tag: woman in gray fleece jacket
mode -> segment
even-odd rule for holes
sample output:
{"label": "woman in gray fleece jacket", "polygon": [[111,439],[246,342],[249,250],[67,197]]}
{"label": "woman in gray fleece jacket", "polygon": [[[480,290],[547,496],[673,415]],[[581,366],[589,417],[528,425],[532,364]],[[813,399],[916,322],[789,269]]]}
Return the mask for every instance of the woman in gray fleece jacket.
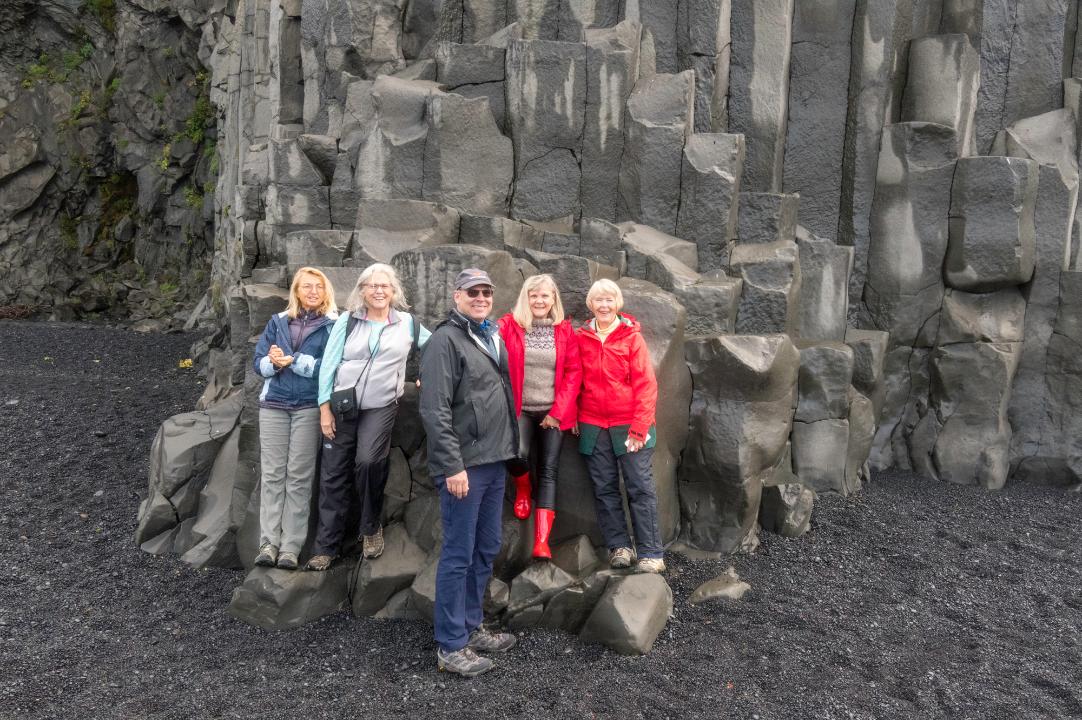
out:
{"label": "woman in gray fleece jacket", "polygon": [[[349,474],[361,503],[362,552],[367,559],[380,556],[384,547],[381,520],[384,490],[389,472],[390,439],[405,381],[406,365],[411,349],[425,345],[431,333],[406,311],[408,307],[397,272],[390,266],[378,262],[363,270],[347,302],[348,312],[340,316],[331,331],[320,372],[319,387],[320,424],[323,437],[317,535],[308,569],[323,570],[329,568],[341,545],[350,503]],[[333,392],[352,389],[356,409],[349,418],[333,413],[330,401]]]}

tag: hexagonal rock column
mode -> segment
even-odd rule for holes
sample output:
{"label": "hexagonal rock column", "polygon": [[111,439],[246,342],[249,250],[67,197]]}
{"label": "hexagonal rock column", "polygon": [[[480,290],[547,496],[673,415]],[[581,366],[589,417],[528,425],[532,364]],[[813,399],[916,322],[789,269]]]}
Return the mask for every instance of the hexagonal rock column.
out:
{"label": "hexagonal rock column", "polygon": [[506,129],[506,103],[505,78],[506,52],[505,48],[482,44],[459,44],[448,42],[439,42],[436,47],[437,79],[448,91],[469,98],[483,97],[487,101],[494,120],[502,132]]}
{"label": "hexagonal rock column", "polygon": [[579,163],[581,155],[587,91],[586,70],[586,46],[582,44],[534,40],[513,40],[508,47],[506,81],[508,122],[514,146],[515,186],[510,206],[513,218],[544,221],[580,215],[581,210],[579,198],[581,174]]}
{"label": "hexagonal rock column", "polygon": [[745,134],[747,151],[742,185],[746,190],[776,192],[783,188],[783,160],[787,130],[790,65],[794,0],[732,0],[731,33],[732,41],[729,98],[729,132]]}
{"label": "hexagonal rock column", "polygon": [[758,192],[740,192],[739,197],[738,226],[738,241],[742,244],[770,243],[780,241],[794,241],[796,234],[800,196],[796,194],[789,194]]}
{"label": "hexagonal rock column", "polygon": [[787,241],[765,244],[738,244],[732,250],[729,270],[731,275],[742,279],[743,287],[736,327],[737,333],[752,334],[791,333],[795,330],[797,318],[797,304],[800,296],[801,278],[798,247],[794,242]]}
{"label": "hexagonal rock column", "polygon": [[463,268],[476,267],[487,270],[496,288],[492,316],[497,317],[509,311],[516,299],[525,277],[537,273],[532,265],[515,260],[507,252],[469,245],[441,245],[403,251],[394,256],[391,262],[402,279],[404,290],[414,312],[427,327],[433,328],[444,319],[451,302],[454,279]]}
{"label": "hexagonal rock column", "polygon": [[864,301],[877,328],[889,331],[893,345],[930,345],[935,331],[935,317],[941,304],[943,291],[942,268],[947,248],[949,204],[955,164],[955,132],[950,128],[939,124],[910,122],[891,125],[884,130],[872,215],[871,236]]}
{"label": "hexagonal rock column", "polygon": [[581,199],[583,216],[613,221],[617,218],[617,188],[612,178],[618,177],[624,144],[625,104],[635,86],[639,72],[639,51],[641,27],[637,22],[625,21],[612,28],[587,30],[585,34],[587,51],[586,62],[587,91],[581,165],[582,169]]}
{"label": "hexagonal rock column", "polygon": [[784,160],[784,187],[786,191],[799,193],[802,198],[801,222],[815,234],[836,237],[843,175],[842,162],[849,99],[851,48],[856,0],[822,0],[818,2],[796,2],[792,25],[792,43],[789,79],[789,101]]}
{"label": "hexagonal rock column", "polygon": [[679,212],[675,231],[677,236],[693,242],[698,246],[698,270],[703,272],[727,267],[730,246],[736,237],[740,187],[745,151],[743,136],[718,133],[700,133],[689,136],[684,148],[681,178]]}
{"label": "hexagonal rock column", "polygon": [[511,141],[500,133],[485,100],[479,98],[469,99],[454,94],[433,95],[429,98],[426,116],[429,128],[424,150],[422,199],[441,203],[470,213],[482,215],[503,215],[507,212],[508,196],[513,179],[514,158]]}
{"label": "hexagonal rock column", "polygon": [[658,74],[639,81],[627,102],[624,150],[619,177],[618,220],[630,220],[655,227],[663,232],[674,234],[677,225],[683,152],[685,141],[693,130],[694,73],[688,71],[675,75]]}
{"label": "hexagonal rock column", "polygon": [[[913,430],[912,452],[917,469],[947,481],[964,484],[978,484],[990,489],[998,489],[1005,484],[1009,467],[1010,426],[1006,416],[1011,384],[1021,349],[1019,343],[959,343],[936,348],[931,359],[932,381],[930,396],[931,410]],[[933,435],[935,440],[929,454],[927,449]],[[930,457],[930,464],[926,464],[925,453]]]}
{"label": "hexagonal rock column", "polygon": [[584,641],[603,644],[621,654],[628,655],[644,654],[650,651],[657,636],[665,626],[673,607],[672,591],[662,576],[653,574],[638,574],[610,578],[604,592],[579,635]]}
{"label": "hexagonal rock column", "polygon": [[907,78],[901,113],[902,120],[932,122],[949,126],[955,130],[957,139],[957,153],[959,157],[976,154],[975,119],[980,70],[978,54],[965,34],[949,34],[917,38],[910,41]]}
{"label": "hexagonal rock column", "polygon": [[680,501],[684,520],[682,536],[691,547],[727,553],[734,551],[754,528],[758,514],[762,486],[784,453],[792,424],[792,409],[796,400],[800,355],[786,335],[726,336],[690,339],[685,346],[693,380],[690,433],[679,472]]}
{"label": "hexagonal rock column", "polygon": [[821,341],[842,341],[845,336],[847,319],[849,278],[853,261],[853,251],[851,247],[838,246],[831,240],[817,237],[806,232],[798,232],[797,237],[801,281],[797,320],[797,333],[801,339]]}
{"label": "hexagonal rock column", "polygon": [[973,292],[986,292],[1027,282],[1033,274],[1035,247],[1034,217],[1038,185],[1038,165],[1035,161],[1018,158],[994,157],[959,158],[953,180],[949,229],[949,242],[945,268],[946,281],[952,287]]}
{"label": "hexagonal rock column", "polygon": [[684,0],[678,3],[676,35],[677,43],[677,70],[694,70],[696,75],[695,128],[697,132],[718,132],[728,126],[728,97],[731,50],[731,0],[707,0],[703,2],[691,2]]}
{"label": "hexagonal rock column", "polygon": [[1078,483],[1082,478],[1082,354],[1078,351],[1082,343],[1082,271],[1064,271],[1061,276],[1060,304],[1053,335],[1048,343],[1046,380],[1048,387],[1048,394],[1053,400],[1049,407],[1050,422],[1058,431],[1052,436],[1054,452],[1047,453],[1045,482]]}

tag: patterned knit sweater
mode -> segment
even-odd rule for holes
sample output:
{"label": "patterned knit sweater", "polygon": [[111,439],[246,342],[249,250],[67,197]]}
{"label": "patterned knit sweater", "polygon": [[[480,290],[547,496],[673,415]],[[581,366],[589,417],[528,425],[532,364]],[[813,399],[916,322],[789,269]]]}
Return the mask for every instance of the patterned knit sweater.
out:
{"label": "patterned knit sweater", "polygon": [[547,413],[551,410],[554,400],[556,349],[553,324],[551,319],[538,320],[534,318],[530,332],[524,334],[525,361],[522,406],[523,412],[538,413]]}

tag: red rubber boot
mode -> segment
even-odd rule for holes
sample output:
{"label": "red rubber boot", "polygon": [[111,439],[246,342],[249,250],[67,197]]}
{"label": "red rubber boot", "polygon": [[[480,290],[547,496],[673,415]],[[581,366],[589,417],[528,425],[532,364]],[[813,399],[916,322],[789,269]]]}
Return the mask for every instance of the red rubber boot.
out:
{"label": "red rubber boot", "polygon": [[554,511],[549,509],[537,508],[535,515],[535,542],[533,552],[533,558],[551,559],[552,555],[548,543],[555,515]]}
{"label": "red rubber boot", "polygon": [[516,494],[513,506],[514,515],[520,520],[524,520],[528,518],[532,509],[531,494],[532,492],[529,473],[528,472],[513,478],[516,486]]}

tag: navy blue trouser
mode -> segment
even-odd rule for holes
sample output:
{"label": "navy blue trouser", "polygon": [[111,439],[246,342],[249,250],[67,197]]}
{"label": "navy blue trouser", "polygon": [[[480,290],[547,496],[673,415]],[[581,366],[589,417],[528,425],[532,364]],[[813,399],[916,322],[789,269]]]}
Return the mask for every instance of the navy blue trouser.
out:
{"label": "navy blue trouser", "polygon": [[656,491],[651,464],[654,448],[647,448],[618,456],[614,452],[609,431],[603,428],[598,437],[593,453],[585,458],[593,487],[599,529],[609,550],[631,546],[619,483],[621,470],[627,494],[632,527],[636,542],[636,552],[639,558],[661,558],[664,554],[659,532]]}
{"label": "navy blue trouser", "polygon": [[435,481],[439,489],[443,530],[443,542],[437,570],[434,615],[435,640],[444,651],[457,651],[467,644],[470,633],[480,625],[483,619],[483,603],[486,587],[492,574],[493,562],[501,547],[502,512],[506,470],[503,461],[466,468],[469,486],[467,495],[461,500],[448,493],[445,476],[436,476]]}

